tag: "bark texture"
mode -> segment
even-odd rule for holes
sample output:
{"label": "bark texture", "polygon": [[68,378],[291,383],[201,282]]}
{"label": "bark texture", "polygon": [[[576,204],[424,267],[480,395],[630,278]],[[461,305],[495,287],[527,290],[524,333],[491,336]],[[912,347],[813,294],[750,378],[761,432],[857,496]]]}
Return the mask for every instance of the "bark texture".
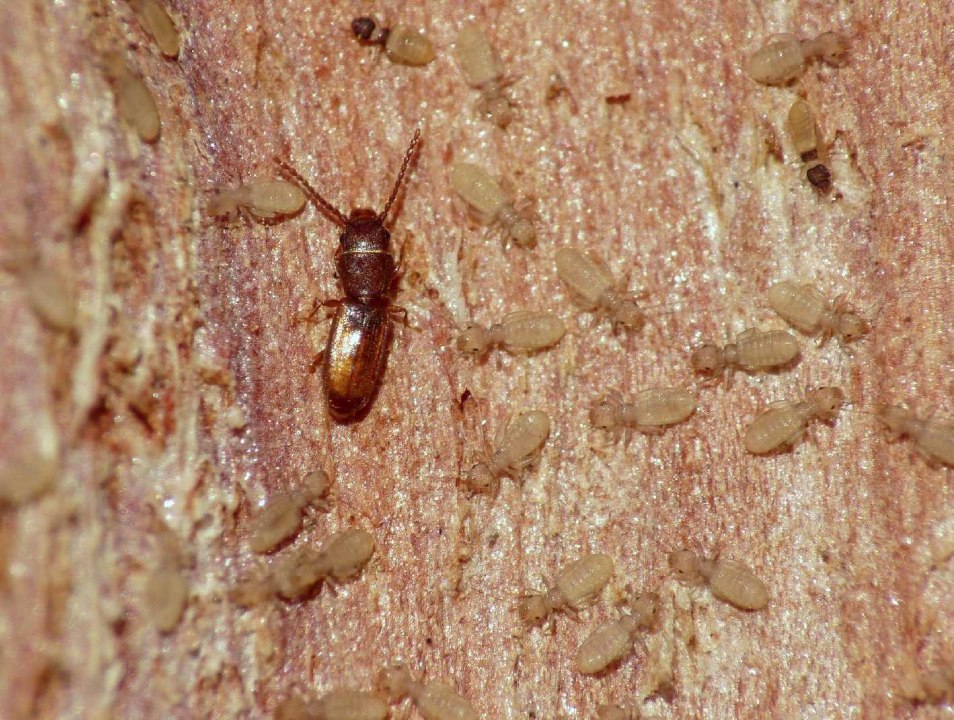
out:
{"label": "bark texture", "polygon": [[[398,66],[353,42],[347,24],[367,6],[339,2],[169,0],[183,43],[178,61],[163,58],[123,1],[0,3],[0,225],[7,269],[0,276],[0,457],[5,483],[53,483],[33,500],[0,506],[0,703],[4,717],[265,718],[294,687],[318,693],[342,685],[370,688],[382,664],[403,659],[417,678],[452,682],[485,718],[592,718],[600,701],[634,705],[659,718],[932,718],[950,713],[899,699],[901,678],[954,661],[954,487],[951,469],[929,467],[906,443],[892,444],[870,412],[879,401],[913,403],[920,413],[950,413],[954,396],[954,244],[951,237],[952,8],[948,2],[688,2],[382,3],[378,16],[427,28],[439,57],[423,69]],[[396,301],[408,310],[410,328],[398,326],[383,385],[368,418],[346,426],[331,421],[312,362],[328,327],[297,322],[315,299],[339,296],[331,261],[338,230],[311,209],[277,224],[213,224],[203,212],[212,188],[276,174],[272,156],[288,159],[338,208],[382,207],[411,133],[420,124],[425,138],[392,227],[407,269]],[[697,414],[662,435],[606,445],[589,427],[588,408],[606,394],[689,383],[689,347],[755,326],[782,327],[763,299],[769,283],[791,277],[813,282],[833,297],[843,293],[874,321],[871,335],[849,348],[807,340],[796,368],[701,390]],[[331,511],[311,522],[297,542],[306,544],[353,525],[374,532],[378,557],[358,579],[299,603],[267,602],[245,611],[228,599],[228,588],[274,561],[250,553],[247,528],[258,505],[320,466],[337,475]],[[592,679],[574,672],[573,657],[586,634],[617,612],[608,601],[540,630],[520,631],[515,599],[586,551],[608,552],[618,563],[611,598],[650,588],[664,598],[660,628],[614,670]],[[562,245],[594,251],[647,296],[653,324],[640,333],[620,333],[571,305],[552,258]],[[554,426],[538,467],[491,498],[466,499],[456,479],[509,414],[528,407],[547,410]],[[518,196],[535,199],[538,248],[505,248],[468,217],[447,176],[458,160],[475,161],[512,180]],[[793,451],[766,458],[746,455],[739,435],[760,409],[820,384],[841,385],[854,405],[831,426],[816,425]],[[517,120],[503,132],[479,117],[450,51],[456,31],[470,17],[487,26],[514,81]],[[490,322],[521,308],[552,309],[571,327],[558,348],[529,358],[498,353],[475,363],[456,354],[453,337],[466,320]],[[685,546],[748,563],[772,589],[769,610],[748,615],[674,582],[665,565],[669,550]],[[742,73],[744,58],[776,32],[814,33],[845,31],[852,47],[845,68],[814,64],[789,88],[760,87]],[[102,60],[113,49],[123,52],[156,96],[163,128],[158,143],[145,146],[119,119]],[[796,94],[810,100],[831,150],[835,192],[821,196],[806,183],[782,128]],[[33,298],[25,261],[75,297],[76,329],[60,332]],[[189,587],[184,614],[168,607],[180,579]],[[556,72],[568,92],[547,97]],[[417,716],[406,704],[393,717]]]}

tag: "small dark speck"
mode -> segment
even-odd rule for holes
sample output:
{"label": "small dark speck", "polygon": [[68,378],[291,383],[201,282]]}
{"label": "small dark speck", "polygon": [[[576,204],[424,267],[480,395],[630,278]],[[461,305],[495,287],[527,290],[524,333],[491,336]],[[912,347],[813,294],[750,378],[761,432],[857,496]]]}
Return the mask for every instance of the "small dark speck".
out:
{"label": "small dark speck", "polygon": [[670,682],[666,682],[659,686],[653,695],[661,699],[668,704],[672,704],[675,700],[676,696],[676,690],[674,685]]}
{"label": "small dark speck", "polygon": [[113,621],[112,625],[112,629],[115,635],[120,636],[124,635],[128,626],[128,619],[126,615],[122,615]]}

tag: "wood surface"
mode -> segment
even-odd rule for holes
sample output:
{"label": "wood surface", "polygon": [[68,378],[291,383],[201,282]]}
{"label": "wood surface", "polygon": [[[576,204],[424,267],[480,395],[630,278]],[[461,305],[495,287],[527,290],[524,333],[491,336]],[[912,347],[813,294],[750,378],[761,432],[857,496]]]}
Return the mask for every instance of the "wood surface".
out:
{"label": "wood surface", "polygon": [[[0,274],[0,458],[6,483],[32,457],[54,462],[54,487],[34,501],[0,507],[0,707],[4,718],[260,718],[295,688],[318,694],[341,684],[370,689],[383,664],[404,660],[418,679],[450,681],[487,718],[592,718],[601,701],[635,705],[656,718],[950,718],[951,708],[915,706],[898,696],[902,677],[954,662],[954,487],[951,468],[931,468],[906,442],[892,443],[871,412],[879,401],[911,403],[920,413],[950,413],[954,396],[954,244],[951,233],[952,6],[946,2],[691,2],[382,3],[168,0],[183,41],[179,60],[163,59],[124,1],[0,3],[0,234],[6,259],[29,248],[76,293],[78,318],[74,332],[51,331],[31,309],[21,275]],[[409,327],[397,326],[383,386],[368,417],[348,426],[331,421],[312,363],[329,325],[299,322],[314,300],[340,295],[331,260],[339,231],[311,208],[278,224],[212,222],[203,211],[214,188],[277,174],[271,157],[285,157],[340,209],[382,206],[415,126],[425,137],[392,226],[407,266],[396,301],[408,310]],[[588,408],[607,393],[628,396],[652,384],[689,384],[688,349],[754,327],[782,327],[763,299],[768,285],[785,277],[814,282],[832,297],[843,294],[873,321],[870,335],[850,347],[804,339],[803,360],[791,370],[700,389],[696,415],[661,435],[609,444],[589,427]],[[272,562],[250,553],[247,530],[256,507],[319,466],[337,475],[330,513],[316,515],[297,542],[310,543],[352,525],[374,532],[378,555],[360,578],[299,603],[267,602],[245,611],[229,599],[229,588]],[[555,270],[554,252],[563,245],[596,252],[630,287],[646,291],[651,324],[639,333],[620,332],[574,307]],[[538,465],[519,482],[505,479],[498,496],[467,499],[458,478],[510,413],[530,407],[548,411],[554,427]],[[507,178],[537,212],[538,248],[507,248],[470,218],[449,185],[450,167],[470,159]],[[514,608],[521,591],[541,588],[562,564],[588,551],[606,552],[618,561],[613,588],[592,609],[522,632]],[[852,403],[832,425],[817,424],[791,452],[755,458],[741,448],[741,431],[760,409],[820,384],[840,385]],[[592,679],[572,669],[577,646],[629,591],[656,590],[664,600],[660,624],[618,668]],[[479,117],[450,50],[457,30],[469,18],[487,27],[512,78],[518,117],[504,132]],[[665,565],[668,551],[684,546],[746,562],[772,589],[769,609],[748,615],[673,581]],[[553,310],[570,328],[558,348],[530,357],[495,352],[480,363],[458,356],[453,339],[466,320],[488,323],[520,308]],[[850,38],[849,61],[840,69],[813,63],[790,88],[759,87],[742,73],[745,57],[777,32],[810,36],[834,28]],[[145,146],[119,121],[101,61],[108,50],[122,50],[156,95],[162,123],[160,140]],[[353,14],[368,12],[427,28],[439,57],[424,69],[398,66],[353,41],[347,28]],[[795,95],[808,98],[831,147],[834,192],[822,196],[805,183],[783,128]],[[188,607],[170,632],[160,632],[147,581],[161,568],[188,581]],[[554,72],[564,78],[569,93],[547,99]],[[392,717],[418,717],[406,703]]]}

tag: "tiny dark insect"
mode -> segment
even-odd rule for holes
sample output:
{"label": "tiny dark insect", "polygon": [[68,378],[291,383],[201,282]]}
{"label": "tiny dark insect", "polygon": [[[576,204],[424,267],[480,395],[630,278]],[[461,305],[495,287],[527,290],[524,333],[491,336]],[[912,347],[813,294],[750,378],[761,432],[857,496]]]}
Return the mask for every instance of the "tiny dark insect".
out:
{"label": "tiny dark insect", "polygon": [[360,44],[368,46],[378,46],[392,62],[412,66],[423,66],[432,61],[436,55],[432,44],[428,37],[411,26],[400,23],[392,27],[382,27],[374,18],[367,16],[353,18],[350,29]]}
{"label": "tiny dark insect", "polygon": [[392,314],[406,312],[401,308],[390,306],[391,294],[398,271],[390,245],[390,235],[385,223],[420,139],[419,128],[412,139],[384,210],[380,214],[368,208],[353,209],[347,218],[325,199],[288,163],[278,158],[274,161],[297,183],[320,212],[343,229],[335,255],[335,268],[346,297],[318,302],[315,307],[335,307],[336,311],[325,349],[320,356],[323,369],[323,381],[330,412],[339,423],[354,419],[369,406],[381,381],[389,345]]}
{"label": "tiny dark insect", "polygon": [[387,37],[371,39],[376,29],[376,23],[374,19],[367,16],[363,16],[354,18],[351,23],[351,28],[354,35],[361,41],[373,44],[381,43],[385,42]]}

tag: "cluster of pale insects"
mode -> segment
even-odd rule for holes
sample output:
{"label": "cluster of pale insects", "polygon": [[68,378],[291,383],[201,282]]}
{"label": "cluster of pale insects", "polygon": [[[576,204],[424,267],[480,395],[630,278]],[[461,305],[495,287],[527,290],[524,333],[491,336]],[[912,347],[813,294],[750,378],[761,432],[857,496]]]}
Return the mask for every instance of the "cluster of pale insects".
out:
{"label": "cluster of pale insects", "polygon": [[[750,56],[746,69],[750,77],[758,82],[769,85],[784,85],[798,78],[805,70],[807,64],[814,59],[819,59],[830,65],[839,66],[844,63],[847,51],[846,41],[839,33],[825,32],[812,39],[800,39],[789,33],[777,36]],[[797,153],[803,164],[806,178],[817,190],[828,191],[832,186],[832,177],[825,144],[819,135],[814,111],[809,103],[801,98],[796,98],[789,111],[786,122],[786,128]]]}
{"label": "cluster of pale insects", "polygon": [[[553,584],[545,593],[535,593],[525,596],[518,605],[518,614],[525,623],[536,626],[558,611],[577,612],[591,605],[611,580],[614,572],[614,561],[605,554],[590,554],[568,564],[559,571]],[[602,624],[592,631],[579,646],[574,664],[580,673],[590,675],[600,673],[619,663],[631,652],[640,631],[650,631],[656,627],[661,599],[657,592],[644,592],[632,598],[617,619]],[[767,588],[750,569],[740,563],[700,557],[691,550],[684,549],[673,552],[670,557],[671,572],[683,584],[708,587],[713,596],[743,610],[751,611],[764,609],[770,600]]]}
{"label": "cluster of pale insects", "polygon": [[[142,78],[128,66],[120,52],[109,52],[103,57],[102,66],[103,73],[113,89],[120,118],[134,130],[142,141],[152,143],[158,140],[161,128],[159,111],[155,98]],[[161,0],[131,0],[130,4],[145,32],[152,38],[162,55],[171,59],[177,58],[180,51],[179,33]]]}
{"label": "cluster of pale insects", "polygon": [[378,676],[376,690],[366,691],[350,689],[335,689],[318,698],[293,693],[280,702],[274,713],[275,720],[383,720],[390,714],[390,706],[399,704],[406,699],[410,700],[424,720],[477,720],[478,716],[471,703],[457,692],[454,687],[443,681],[424,683],[415,680],[406,666],[398,664],[383,669]]}
{"label": "cluster of pale insects", "polygon": [[[318,698],[299,693],[290,694],[279,704],[274,716],[277,720],[317,719],[322,720],[383,720],[390,712],[390,705],[409,698],[425,720],[475,720],[478,716],[471,703],[446,682],[416,682],[406,666],[400,664],[384,668],[379,674],[373,690],[335,689]],[[518,605],[519,618],[528,625],[539,625],[555,612],[577,612],[593,605],[612,579],[615,567],[613,560],[605,554],[590,554],[569,563],[558,572],[553,585],[545,593],[527,594]],[[581,642],[575,657],[575,667],[581,674],[595,675],[621,663],[632,652],[640,633],[653,631],[657,625],[661,599],[656,592],[646,592],[632,598],[617,619],[599,625]],[[673,574],[680,583],[707,586],[715,597],[744,610],[764,609],[769,601],[767,588],[749,569],[739,563],[703,558],[688,550],[673,552],[670,558]],[[612,717],[613,706],[606,705],[599,716]]]}
{"label": "cluster of pale insects", "polygon": [[[250,521],[248,547],[258,555],[278,553],[270,565],[233,586],[229,597],[243,607],[274,600],[301,601],[321,586],[345,582],[359,575],[374,555],[374,535],[357,527],[332,534],[319,546],[295,542],[313,511],[326,509],[333,479],[318,469],[305,477],[299,490],[273,496]],[[369,720],[386,718],[392,705],[409,700],[425,720],[476,720],[473,705],[446,682],[416,682],[405,665],[382,669],[375,691],[337,689],[317,698],[291,693],[275,710],[276,719]],[[602,260],[568,247],[555,252],[556,270],[575,305],[610,322],[614,330],[640,331],[647,319],[635,293],[627,292]],[[520,478],[540,455],[550,433],[550,417],[537,408],[512,416],[461,480],[470,491],[495,494],[502,477]],[[523,249],[538,243],[533,213],[515,198],[511,186],[478,165],[459,161],[450,172],[450,185],[477,219]],[[688,362],[693,371],[711,383],[734,371],[757,372],[788,367],[800,357],[799,341],[787,331],[750,328],[725,345],[705,344],[693,350]],[[606,397],[590,409],[591,424],[600,431],[655,433],[689,419],[697,409],[698,395],[687,387],[647,387],[627,401]],[[851,343],[868,332],[868,323],[840,298],[830,301],[813,286],[783,280],[767,290],[768,305],[797,331]],[[564,566],[546,592],[528,594],[516,605],[519,618],[528,625],[538,625],[559,612],[576,612],[593,604],[615,573],[611,557],[592,553]],[[273,221],[299,213],[308,199],[327,210],[326,203],[295,175],[291,181],[265,178],[218,190],[206,208],[213,217]],[[812,421],[835,418],[845,399],[839,387],[823,387],[807,392],[803,400],[773,404],[746,428],[742,444],[752,454],[768,453],[797,442]],[[707,588],[712,596],[745,611],[763,610],[769,603],[768,587],[743,565],[678,549],[669,556],[670,572],[684,585]],[[456,340],[460,352],[481,357],[496,347],[511,353],[534,353],[557,345],[567,331],[563,321],[551,312],[520,310],[486,327],[471,322]],[[502,129],[513,123],[514,113],[502,62],[483,29],[470,23],[456,37],[456,59],[467,85],[479,92],[478,110]],[[630,654],[640,633],[654,629],[661,601],[656,592],[634,596],[617,618],[599,626],[578,646],[575,669],[588,675],[604,672]],[[840,65],[846,52],[843,39],[833,32],[808,40],[781,35],[751,56],[746,71],[758,82],[781,86],[797,78],[812,59]],[[158,105],[145,83],[118,52],[102,57],[102,72],[115,93],[118,114],[144,142],[156,142],[161,132]],[[909,438],[930,462],[954,465],[954,425],[929,417],[925,419],[898,405],[878,408],[878,417],[893,434]],[[52,330],[68,333],[76,324],[76,306],[68,287],[27,260],[11,268],[23,281],[35,315]],[[145,596],[158,629],[173,632],[188,605],[189,589],[183,559],[167,553],[146,581]],[[425,34],[401,24],[385,29],[369,17],[354,19],[350,28],[359,42],[379,47],[392,62],[423,67],[437,56]],[[832,176],[810,104],[798,97],[790,108],[786,125],[810,183],[823,191],[832,186]],[[130,5],[164,57],[177,59],[180,49],[177,28],[159,0],[130,0]],[[941,670],[919,676],[906,691],[912,699],[938,702],[954,696],[954,673]],[[597,714],[605,720],[637,717],[637,710],[603,704]],[[9,492],[0,501],[17,503],[39,494]]]}

